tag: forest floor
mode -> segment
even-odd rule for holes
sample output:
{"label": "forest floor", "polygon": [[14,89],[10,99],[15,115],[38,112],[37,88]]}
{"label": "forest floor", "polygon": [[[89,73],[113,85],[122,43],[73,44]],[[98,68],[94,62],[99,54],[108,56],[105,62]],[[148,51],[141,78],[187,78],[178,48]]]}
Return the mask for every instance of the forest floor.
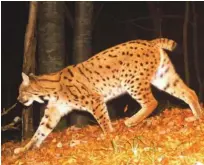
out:
{"label": "forest floor", "polygon": [[21,143],[7,142],[1,146],[2,150],[2,165],[10,165],[8,164],[17,165],[169,165],[204,165],[204,117],[196,121],[192,116],[192,112],[188,109],[179,109],[175,108],[170,110],[167,109],[159,115],[146,119],[136,126],[128,128],[124,125],[124,119],[117,120],[112,122],[115,132],[112,133],[103,138],[101,129],[97,126],[89,126],[82,128],[71,127],[61,132],[55,132],[51,133],[38,150],[35,148],[23,154],[17,155],[13,154],[14,149],[20,146],[24,146],[28,141],[25,141]]}

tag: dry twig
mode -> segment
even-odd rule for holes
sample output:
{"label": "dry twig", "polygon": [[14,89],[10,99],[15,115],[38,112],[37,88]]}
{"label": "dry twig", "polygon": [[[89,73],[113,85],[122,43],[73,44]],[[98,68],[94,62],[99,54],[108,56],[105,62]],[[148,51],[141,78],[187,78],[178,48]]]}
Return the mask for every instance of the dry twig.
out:
{"label": "dry twig", "polygon": [[21,118],[17,116],[18,117],[15,117],[13,121],[10,123],[6,125],[1,127],[2,132],[3,131],[5,131],[9,130],[14,129],[18,130],[19,129],[19,125],[17,125],[21,120]]}
{"label": "dry twig", "polygon": [[17,103],[14,104],[10,107],[7,109],[3,108],[3,110],[1,114],[1,116],[3,116],[7,114],[15,107]]}

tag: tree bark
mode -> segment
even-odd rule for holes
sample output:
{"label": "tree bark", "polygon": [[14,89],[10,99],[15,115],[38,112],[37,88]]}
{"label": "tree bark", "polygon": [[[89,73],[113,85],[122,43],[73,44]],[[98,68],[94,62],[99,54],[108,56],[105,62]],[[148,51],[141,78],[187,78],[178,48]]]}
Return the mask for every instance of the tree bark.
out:
{"label": "tree bark", "polygon": [[64,39],[65,41],[64,34],[64,6],[65,6],[64,2],[56,2],[52,1],[52,2],[47,1],[45,2],[39,2],[39,10],[38,15],[39,13],[38,24],[38,65],[39,63],[38,71],[40,74],[44,74],[53,72],[58,71],[63,68],[64,68],[65,64],[65,44]]}
{"label": "tree bark", "polygon": [[[46,1],[44,2],[39,2],[38,23],[37,30],[38,28],[38,73],[41,74],[45,74],[55,72],[60,70],[65,67],[65,31],[64,27],[65,11],[64,12],[65,7],[65,3],[63,2]],[[44,113],[44,107],[42,107],[41,110],[41,114],[40,116],[42,117]],[[65,120],[63,120],[59,123],[66,126]]]}
{"label": "tree bark", "polygon": [[189,2],[186,2],[185,13],[183,28],[183,39],[184,55],[184,60],[185,76],[186,83],[189,87],[190,83],[190,75],[189,71],[188,56],[188,29],[189,13]]}
{"label": "tree bark", "polygon": [[198,41],[197,34],[197,15],[196,11],[195,2],[192,2],[193,16],[193,39],[194,55],[194,64],[196,73],[196,77],[198,82],[199,88],[199,96],[200,100],[203,100],[203,94],[204,88],[202,82],[200,71],[198,55],[198,49],[197,44],[198,46],[197,39]]}
{"label": "tree bark", "polygon": [[[28,24],[26,29],[24,45],[24,55],[23,68],[23,72],[27,74],[33,72],[31,73],[35,73],[35,60],[36,44],[35,31],[36,27],[37,9],[37,2],[30,2],[30,7]],[[24,139],[28,138],[32,136],[34,131],[33,124],[33,108],[32,106],[28,108],[24,108],[22,112],[22,139]]]}
{"label": "tree bark", "polygon": [[92,50],[92,25],[93,7],[93,2],[89,1],[79,1],[74,5],[76,5],[75,10],[75,23],[74,28],[75,26],[74,37],[74,42],[73,49],[74,53],[74,58],[73,60],[75,64],[83,61],[87,59],[91,56]]}
{"label": "tree bark", "polygon": [[[93,2],[89,1],[77,1],[75,5],[75,19],[74,32],[73,57],[73,63],[76,64],[83,61],[87,60],[91,55],[92,51],[92,26],[93,20],[92,22],[93,16]],[[71,124],[75,124],[78,126],[86,125],[88,122],[88,117],[85,115],[80,113],[80,114],[74,112],[74,113],[71,114],[70,120]]]}
{"label": "tree bark", "polygon": [[160,37],[162,36],[161,27],[161,22],[160,9],[156,4],[156,2],[152,2],[154,1],[150,2],[147,2],[149,10],[150,16],[151,14],[154,30],[155,31],[154,36],[155,38]]}

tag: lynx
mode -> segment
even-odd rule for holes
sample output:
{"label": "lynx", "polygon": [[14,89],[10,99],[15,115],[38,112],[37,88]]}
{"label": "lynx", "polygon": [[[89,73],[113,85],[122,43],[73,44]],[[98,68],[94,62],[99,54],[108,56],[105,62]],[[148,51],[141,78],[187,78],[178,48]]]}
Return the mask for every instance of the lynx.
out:
{"label": "lynx", "polygon": [[20,86],[18,100],[23,104],[27,106],[31,105],[35,101],[42,103],[46,100],[48,100],[48,104],[44,115],[36,132],[28,144],[22,148],[16,148],[14,152],[17,153],[23,152],[29,149],[34,145],[39,147],[43,141],[55,127],[59,121],[61,117],[72,111],[74,109],[78,109],[89,112],[94,116],[104,133],[112,132],[113,130],[107,109],[106,102],[123,94],[127,93],[141,105],[141,109],[134,115],[126,120],[125,123],[128,126],[132,126],[144,120],[156,108],[158,103],[151,91],[151,84],[160,89],[186,102],[190,107],[195,117],[198,118],[201,116],[201,108],[199,104],[197,96],[194,91],[188,88],[177,74],[167,54],[164,49],[171,51],[177,46],[175,41],[165,38],[160,38],[148,41],[146,40],[135,40],[117,45],[99,53],[85,61],[76,65],[69,66],[55,73],[48,74],[37,76],[33,75],[27,76],[26,74],[22,73],[23,82]]}

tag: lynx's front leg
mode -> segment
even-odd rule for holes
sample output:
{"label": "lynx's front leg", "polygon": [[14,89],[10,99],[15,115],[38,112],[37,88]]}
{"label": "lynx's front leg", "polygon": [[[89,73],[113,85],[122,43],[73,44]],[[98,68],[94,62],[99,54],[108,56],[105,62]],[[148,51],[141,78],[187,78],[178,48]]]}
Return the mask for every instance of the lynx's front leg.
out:
{"label": "lynx's front leg", "polygon": [[101,128],[104,134],[105,133],[111,132],[115,131],[113,130],[110,118],[108,112],[106,105],[102,96],[98,95],[95,95],[93,98],[94,102],[93,100],[92,109],[91,107],[92,111],[91,113],[97,121]]}
{"label": "lynx's front leg", "polygon": [[54,107],[52,107],[50,108],[45,110],[45,113],[43,117],[37,130],[32,138],[24,147],[20,148],[16,148],[14,151],[15,155],[16,154],[27,151],[28,150],[34,146],[39,147],[43,141],[55,127],[59,121],[61,117],[59,110]]}

